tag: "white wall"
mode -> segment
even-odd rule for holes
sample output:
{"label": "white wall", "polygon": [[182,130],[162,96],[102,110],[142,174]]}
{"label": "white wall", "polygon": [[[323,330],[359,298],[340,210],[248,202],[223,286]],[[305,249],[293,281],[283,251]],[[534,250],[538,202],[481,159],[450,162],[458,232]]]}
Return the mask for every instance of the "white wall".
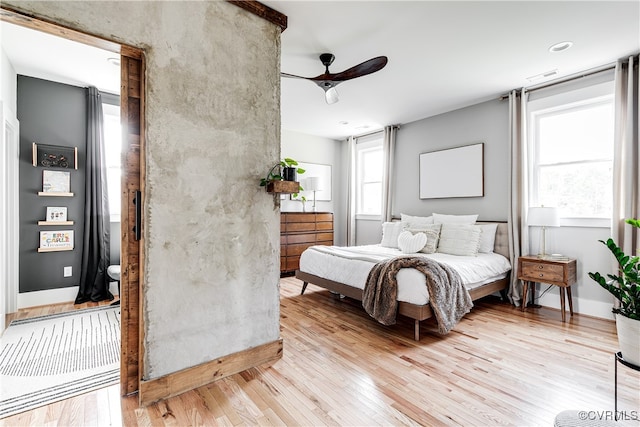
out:
{"label": "white wall", "polygon": [[[292,158],[299,162],[330,165],[332,172],[332,201],[316,201],[316,212],[334,212],[334,245],[346,245],[345,219],[346,195],[346,174],[343,170],[347,168],[343,156],[342,147],[347,144],[335,140],[282,129],[281,138],[281,156]],[[302,203],[298,201],[293,201],[288,198],[281,200],[281,212],[302,212]],[[308,200],[306,204],[306,211],[311,212],[312,201]],[[298,178],[303,179],[304,174]]]}
{"label": "white wall", "polygon": [[15,115],[17,111],[17,75],[15,70],[4,50],[0,46],[0,99],[9,110]]}

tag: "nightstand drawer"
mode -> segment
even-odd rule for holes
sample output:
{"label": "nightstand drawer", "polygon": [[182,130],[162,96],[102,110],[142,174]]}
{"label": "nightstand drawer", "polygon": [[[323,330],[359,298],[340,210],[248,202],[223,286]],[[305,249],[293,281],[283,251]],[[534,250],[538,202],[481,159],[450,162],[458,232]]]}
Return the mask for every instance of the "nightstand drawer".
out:
{"label": "nightstand drawer", "polygon": [[522,268],[520,274],[522,279],[541,282],[551,281],[556,282],[564,282],[564,269],[562,265],[557,265],[540,263],[523,261],[522,264]]}

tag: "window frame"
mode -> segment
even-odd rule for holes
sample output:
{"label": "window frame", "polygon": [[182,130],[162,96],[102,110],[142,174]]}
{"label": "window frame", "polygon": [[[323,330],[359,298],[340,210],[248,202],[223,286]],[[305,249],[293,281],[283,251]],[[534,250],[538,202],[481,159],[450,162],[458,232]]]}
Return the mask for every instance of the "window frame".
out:
{"label": "window frame", "polygon": [[[594,159],[545,163],[540,163],[540,144],[538,139],[540,119],[556,114],[560,114],[583,110],[600,106],[607,104],[612,105],[614,101],[613,86],[613,81],[607,81],[564,93],[560,93],[534,100],[529,101],[527,118],[529,122],[528,131],[529,148],[528,153],[529,158],[528,163],[529,167],[528,182],[528,198],[529,206],[539,206],[538,190],[539,180],[539,171],[541,167],[551,166],[574,165],[607,161],[613,162],[613,143],[610,159]],[[607,217],[581,217],[563,216],[561,211],[560,226],[609,228],[611,224],[611,214]]]}
{"label": "window frame", "polygon": [[[379,181],[363,181],[364,169],[362,163],[362,157],[365,153],[380,152],[383,156],[383,134],[376,134],[364,141],[356,143],[356,160],[355,164],[356,174],[356,201],[355,205],[356,209],[356,219],[361,220],[380,221],[382,217],[382,190],[384,175],[382,172],[383,165],[381,162],[381,175]],[[381,202],[379,208],[379,213],[375,214],[365,213],[361,213],[363,198],[363,185],[380,182],[380,190]]]}

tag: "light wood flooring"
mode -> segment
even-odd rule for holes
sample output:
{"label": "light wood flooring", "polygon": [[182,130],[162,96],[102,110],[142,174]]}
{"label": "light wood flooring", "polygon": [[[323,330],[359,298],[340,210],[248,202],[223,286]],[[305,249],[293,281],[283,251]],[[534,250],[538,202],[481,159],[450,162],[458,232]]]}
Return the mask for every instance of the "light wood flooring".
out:
{"label": "light wood flooring", "polygon": [[[180,426],[239,425],[376,425],[551,426],[556,414],[567,409],[591,411],[614,410],[614,353],[617,349],[614,322],[577,315],[562,324],[559,311],[545,308],[531,309],[524,313],[506,303],[490,298],[477,302],[475,307],[449,335],[439,336],[435,331],[435,324],[425,321],[420,342],[413,341],[413,321],[403,320],[393,327],[380,326],[362,310],[357,302],[337,299],[326,291],[310,284],[304,296],[299,296],[301,281],[285,277],[281,281],[281,335],[284,340],[284,357],[271,365],[255,368],[145,408],[138,408],[136,395],[122,399],[120,408],[116,403],[118,386],[111,387],[1,420],[0,425],[70,425]],[[620,365],[618,383],[618,410],[630,413],[640,408],[640,374]]]}

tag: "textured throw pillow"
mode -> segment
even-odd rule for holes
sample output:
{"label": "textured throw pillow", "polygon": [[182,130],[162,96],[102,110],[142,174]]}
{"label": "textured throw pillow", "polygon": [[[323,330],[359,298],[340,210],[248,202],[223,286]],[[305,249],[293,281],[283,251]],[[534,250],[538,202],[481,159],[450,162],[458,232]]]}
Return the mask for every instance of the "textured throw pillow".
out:
{"label": "textured throw pillow", "polygon": [[437,252],[455,255],[468,256],[477,256],[479,246],[481,230],[479,226],[462,224],[445,224],[442,225]]}
{"label": "textured throw pillow", "polygon": [[418,233],[414,234],[409,231],[405,230],[400,233],[398,240],[398,246],[400,250],[404,253],[417,253],[426,245],[427,241],[427,237],[425,233]]}
{"label": "textured throw pillow", "polygon": [[433,213],[433,217],[434,223],[439,224],[474,224],[477,220],[478,215],[449,215]]}
{"label": "textured throw pillow", "polygon": [[496,233],[498,224],[478,224],[477,226],[481,228],[481,232],[478,252],[483,253],[493,253],[494,249]]}
{"label": "textured throw pillow", "polygon": [[409,231],[414,234],[418,233],[422,233],[426,234],[427,238],[427,242],[424,247],[420,252],[426,253],[428,254],[435,253],[438,245],[439,236],[440,234],[441,224],[433,224],[429,225],[424,225],[420,227],[414,228],[405,228],[405,230]]}
{"label": "textured throw pillow", "polygon": [[398,248],[398,238],[403,229],[403,224],[400,222],[384,222],[382,225],[382,237],[381,246],[385,247],[394,248]]}
{"label": "textured throw pillow", "polygon": [[404,224],[405,228],[417,228],[425,225],[434,224],[433,216],[426,217],[414,216],[409,215],[401,213],[401,222]]}

